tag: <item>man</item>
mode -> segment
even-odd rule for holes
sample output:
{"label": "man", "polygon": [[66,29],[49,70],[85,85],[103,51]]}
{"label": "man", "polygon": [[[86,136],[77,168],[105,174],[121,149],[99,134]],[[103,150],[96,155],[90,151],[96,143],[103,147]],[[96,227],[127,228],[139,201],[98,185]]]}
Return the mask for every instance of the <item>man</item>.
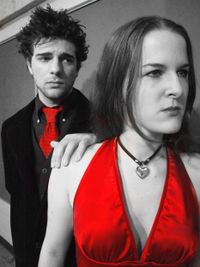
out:
{"label": "man", "polygon": [[[49,6],[46,8],[37,7],[32,14],[29,23],[21,30],[17,36],[19,44],[19,51],[25,58],[28,69],[33,78],[37,92],[37,96],[29,104],[3,123],[2,130],[2,137],[3,157],[5,169],[5,177],[6,187],[11,196],[11,229],[16,263],[16,267],[33,267],[37,266],[38,259],[46,228],[47,191],[50,169],[51,148],[50,144],[52,140],[60,140],[64,135],[72,133],[80,133],[89,132],[90,128],[89,117],[90,119],[90,109],[89,102],[79,90],[72,88],[80,68],[82,61],[86,60],[88,51],[85,38],[85,34],[80,24],[69,16],[66,10],[56,11]],[[75,264],[74,248],[72,243],[70,252],[66,258],[67,266],[73,267]]]}

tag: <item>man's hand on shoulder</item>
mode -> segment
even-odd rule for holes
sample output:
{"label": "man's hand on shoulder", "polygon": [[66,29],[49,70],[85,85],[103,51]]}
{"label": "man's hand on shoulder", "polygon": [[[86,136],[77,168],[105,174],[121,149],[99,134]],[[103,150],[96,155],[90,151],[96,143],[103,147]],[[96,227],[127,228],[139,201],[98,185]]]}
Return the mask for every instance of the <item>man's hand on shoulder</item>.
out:
{"label": "man's hand on shoulder", "polygon": [[69,134],[65,136],[62,140],[58,142],[54,141],[51,142],[51,146],[53,147],[53,152],[51,160],[51,167],[54,168],[60,168],[61,165],[66,166],[67,166],[72,158],[73,158],[74,161],[79,161],[82,157],[87,148],[97,142],[96,136],[94,134],[88,133],[77,133],[75,134]]}

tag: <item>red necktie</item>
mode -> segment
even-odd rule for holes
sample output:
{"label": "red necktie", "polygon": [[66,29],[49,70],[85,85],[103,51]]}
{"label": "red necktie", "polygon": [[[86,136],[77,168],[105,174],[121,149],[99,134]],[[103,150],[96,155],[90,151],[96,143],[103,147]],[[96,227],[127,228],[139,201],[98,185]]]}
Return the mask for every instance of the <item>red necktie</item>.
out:
{"label": "red necktie", "polygon": [[46,158],[48,158],[49,154],[50,154],[52,149],[50,145],[50,142],[54,140],[57,140],[59,134],[58,131],[56,124],[56,120],[57,116],[58,113],[63,110],[63,107],[59,107],[53,108],[46,107],[42,108],[42,110],[45,115],[46,119],[46,123],[44,131],[40,139],[39,144]]}

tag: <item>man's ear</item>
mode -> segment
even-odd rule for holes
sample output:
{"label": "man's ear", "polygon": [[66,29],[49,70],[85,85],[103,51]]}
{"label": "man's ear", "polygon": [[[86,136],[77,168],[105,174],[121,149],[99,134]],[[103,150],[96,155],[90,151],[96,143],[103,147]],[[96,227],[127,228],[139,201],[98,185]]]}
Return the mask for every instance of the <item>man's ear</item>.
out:
{"label": "man's ear", "polygon": [[33,75],[31,63],[32,62],[28,59],[26,59],[26,64],[30,74]]}

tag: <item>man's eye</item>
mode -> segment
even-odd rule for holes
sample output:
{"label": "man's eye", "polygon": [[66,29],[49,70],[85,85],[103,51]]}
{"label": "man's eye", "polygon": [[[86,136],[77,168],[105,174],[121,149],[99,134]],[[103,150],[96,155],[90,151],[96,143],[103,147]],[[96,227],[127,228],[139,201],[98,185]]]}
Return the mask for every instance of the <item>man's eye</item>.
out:
{"label": "man's eye", "polygon": [[188,70],[179,70],[177,73],[179,77],[187,78],[188,76]]}
{"label": "man's eye", "polygon": [[153,70],[147,73],[146,75],[153,78],[159,78],[162,74],[162,70],[156,69],[157,70]]}
{"label": "man's eye", "polygon": [[63,58],[63,62],[66,63],[73,63],[74,61],[74,59],[70,57],[66,57],[68,58]]}
{"label": "man's eye", "polygon": [[50,58],[45,56],[43,57],[39,57],[39,60],[43,62],[49,61],[50,59]]}

